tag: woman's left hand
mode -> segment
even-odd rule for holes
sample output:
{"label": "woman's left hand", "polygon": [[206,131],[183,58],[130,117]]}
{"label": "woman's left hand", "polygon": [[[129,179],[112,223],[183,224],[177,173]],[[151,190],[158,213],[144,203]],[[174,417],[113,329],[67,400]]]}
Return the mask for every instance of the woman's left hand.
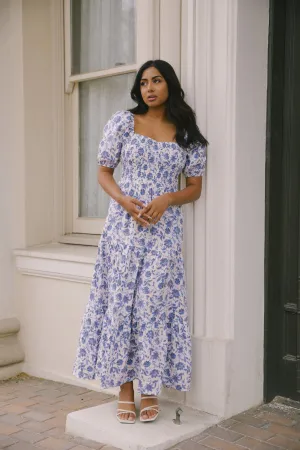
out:
{"label": "woman's left hand", "polygon": [[168,194],[164,194],[154,199],[148,204],[143,208],[139,211],[139,216],[146,216],[149,221],[150,224],[156,224],[161,218],[166,209],[170,206],[170,198]]}

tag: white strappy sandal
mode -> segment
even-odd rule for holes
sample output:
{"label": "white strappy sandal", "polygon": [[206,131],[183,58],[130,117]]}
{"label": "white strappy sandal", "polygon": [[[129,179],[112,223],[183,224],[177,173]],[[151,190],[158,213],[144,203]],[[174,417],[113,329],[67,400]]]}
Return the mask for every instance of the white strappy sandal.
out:
{"label": "white strappy sandal", "polygon": [[[136,415],[136,414],[134,411],[122,409],[119,408],[118,407],[116,416],[118,420],[120,423],[133,424],[135,423]],[[127,413],[132,414],[134,415],[134,419],[120,419],[119,416],[120,414],[124,414],[122,413]],[[133,401],[118,401],[118,403],[124,403],[131,404],[135,404],[135,402]]]}
{"label": "white strappy sandal", "polygon": [[[156,420],[158,416],[160,410],[159,405],[152,405],[142,409],[140,412],[140,421],[143,422],[151,422]],[[149,410],[153,410],[157,413],[153,417],[144,419],[142,416],[143,412],[147,411]],[[141,401],[143,399],[149,399],[153,398],[157,399],[157,397],[155,396],[148,396],[146,397],[141,397]]]}

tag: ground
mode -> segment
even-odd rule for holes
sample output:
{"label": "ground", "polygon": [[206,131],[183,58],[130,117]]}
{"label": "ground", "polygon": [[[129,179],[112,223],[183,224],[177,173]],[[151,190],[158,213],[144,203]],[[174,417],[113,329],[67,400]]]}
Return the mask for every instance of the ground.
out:
{"label": "ground", "polygon": [[[64,429],[67,414],[72,411],[92,406],[116,399],[109,395],[74,386],[26,376],[24,373],[19,377],[0,383],[0,449],[5,448],[9,450],[99,450],[114,450],[113,447],[73,437],[65,434]],[[300,404],[283,398],[277,398],[272,402],[249,410],[208,429],[200,435],[176,445],[173,449],[186,450],[243,450],[247,449],[256,450],[300,450]]]}

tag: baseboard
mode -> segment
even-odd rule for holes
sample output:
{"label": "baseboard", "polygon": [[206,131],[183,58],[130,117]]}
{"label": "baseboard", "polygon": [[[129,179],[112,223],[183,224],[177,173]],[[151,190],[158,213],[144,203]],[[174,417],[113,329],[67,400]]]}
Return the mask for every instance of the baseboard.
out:
{"label": "baseboard", "polygon": [[82,387],[99,392],[103,392],[108,393],[114,395],[118,395],[119,388],[115,388],[105,389],[105,391],[99,387],[97,381],[82,380],[75,377],[71,375],[66,375],[49,370],[44,370],[32,365],[25,362],[23,367],[23,371],[27,374],[31,376],[68,384]]}

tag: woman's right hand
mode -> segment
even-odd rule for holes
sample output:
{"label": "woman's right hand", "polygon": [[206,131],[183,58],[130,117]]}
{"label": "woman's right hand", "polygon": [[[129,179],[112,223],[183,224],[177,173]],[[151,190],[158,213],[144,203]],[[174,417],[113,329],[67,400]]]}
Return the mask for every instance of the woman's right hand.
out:
{"label": "woman's right hand", "polygon": [[[149,226],[149,222],[142,217],[143,216],[139,217],[139,213],[141,208],[145,206],[141,201],[135,198],[130,196],[122,195],[121,199],[120,197],[119,203],[132,217],[136,222],[143,226]],[[137,207],[140,206],[140,209]]]}

